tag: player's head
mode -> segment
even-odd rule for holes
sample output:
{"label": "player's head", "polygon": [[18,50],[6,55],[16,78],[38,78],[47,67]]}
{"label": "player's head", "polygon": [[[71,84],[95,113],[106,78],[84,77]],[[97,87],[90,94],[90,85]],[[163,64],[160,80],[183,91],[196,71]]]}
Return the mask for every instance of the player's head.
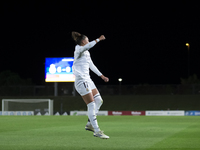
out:
{"label": "player's head", "polygon": [[77,43],[75,44],[81,45],[81,46],[86,44],[90,42],[89,41],[88,37],[84,35],[77,32],[72,31],[74,32],[72,32],[72,36],[73,40]]}

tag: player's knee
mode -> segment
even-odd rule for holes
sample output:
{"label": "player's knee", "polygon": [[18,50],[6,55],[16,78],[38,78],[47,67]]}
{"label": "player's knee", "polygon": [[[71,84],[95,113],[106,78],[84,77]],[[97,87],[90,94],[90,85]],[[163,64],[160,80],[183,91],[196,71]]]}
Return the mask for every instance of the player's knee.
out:
{"label": "player's knee", "polygon": [[95,102],[103,104],[103,100],[100,94],[98,92],[94,97]]}
{"label": "player's knee", "polygon": [[101,97],[101,102],[103,105],[103,99]]}

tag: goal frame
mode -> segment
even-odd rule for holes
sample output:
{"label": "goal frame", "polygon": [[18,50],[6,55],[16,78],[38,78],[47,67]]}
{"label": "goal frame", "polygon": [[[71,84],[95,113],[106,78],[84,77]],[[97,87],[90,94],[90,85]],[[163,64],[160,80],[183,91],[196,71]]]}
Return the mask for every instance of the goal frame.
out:
{"label": "goal frame", "polygon": [[33,103],[44,102],[48,102],[49,115],[53,115],[53,100],[49,99],[2,99],[2,115],[5,111],[4,102],[6,101],[10,101],[15,102],[16,101],[21,102],[19,101],[24,102]]}

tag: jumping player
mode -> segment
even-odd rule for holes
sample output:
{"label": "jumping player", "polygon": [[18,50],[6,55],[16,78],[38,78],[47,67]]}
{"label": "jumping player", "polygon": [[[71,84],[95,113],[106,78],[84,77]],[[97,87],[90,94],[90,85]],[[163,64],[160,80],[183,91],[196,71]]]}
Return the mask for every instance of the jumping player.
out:
{"label": "jumping player", "polygon": [[88,37],[84,35],[77,32],[72,32],[72,37],[76,43],[77,44],[75,47],[74,57],[73,72],[75,76],[75,87],[78,92],[82,97],[87,106],[88,110],[88,118],[89,118],[85,128],[87,130],[94,132],[94,136],[103,139],[107,139],[110,137],[106,135],[99,128],[96,116],[103,102],[101,96],[94,83],[91,79],[89,73],[89,69],[90,69],[96,74],[100,77],[106,82],[110,80],[102,74],[93,63],[92,58],[91,60],[90,54],[88,50],[93,47],[97,43],[100,41],[105,40],[105,39],[104,35],[102,35],[98,38],[97,39],[90,42],[89,41]]}

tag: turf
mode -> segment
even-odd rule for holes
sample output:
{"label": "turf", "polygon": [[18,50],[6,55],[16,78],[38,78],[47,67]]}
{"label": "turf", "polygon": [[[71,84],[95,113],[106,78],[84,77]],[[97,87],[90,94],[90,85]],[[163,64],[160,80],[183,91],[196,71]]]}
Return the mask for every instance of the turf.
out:
{"label": "turf", "polygon": [[0,150],[194,150],[200,150],[200,117],[196,116],[168,117],[148,116],[98,116],[98,121],[101,128],[106,134],[110,136],[110,139],[104,140],[94,137],[92,132],[83,130],[87,120],[87,116],[0,116]]}

